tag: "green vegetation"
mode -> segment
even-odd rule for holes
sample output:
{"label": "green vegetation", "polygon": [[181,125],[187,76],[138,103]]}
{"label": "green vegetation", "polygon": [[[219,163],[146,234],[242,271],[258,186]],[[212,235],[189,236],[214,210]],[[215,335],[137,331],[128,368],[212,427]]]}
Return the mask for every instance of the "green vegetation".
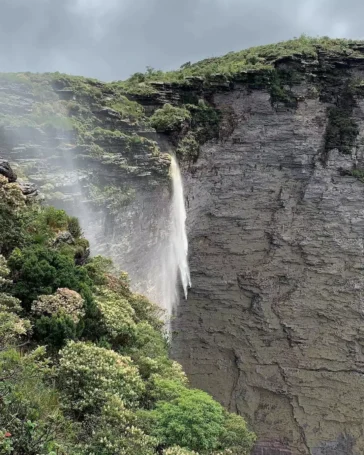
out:
{"label": "green vegetation", "polygon": [[364,183],[364,170],[362,169],[354,169],[348,173],[351,175],[356,178],[363,183]]}
{"label": "green vegetation", "polygon": [[[190,388],[181,366],[168,358],[168,340],[161,321],[161,311],[143,296],[132,293],[127,275],[116,270],[110,260],[99,256],[89,259],[85,252],[88,247],[77,220],[63,211],[28,203],[15,185],[2,178],[0,182],[0,210],[6,226],[12,226],[14,233],[4,231],[5,239],[1,235],[0,267],[0,453],[12,455],[158,455],[248,455],[255,438],[241,417],[228,413],[206,393]],[[80,262],[80,247],[85,255]]]}
{"label": "green vegetation", "polygon": [[336,148],[341,152],[345,154],[351,153],[351,150],[359,133],[359,129],[354,119],[350,118],[351,112],[347,109],[343,109],[339,107],[330,108],[328,117],[329,121],[326,131],[325,144],[325,149],[327,152],[332,149]]}
{"label": "green vegetation", "polygon": [[180,141],[176,150],[176,154],[179,159],[189,161],[195,162],[199,155],[199,144],[196,139],[194,134],[191,131]]}
{"label": "green vegetation", "polygon": [[155,70],[149,68],[146,73],[139,73],[135,74],[123,84],[129,92],[138,93],[147,88],[151,82],[157,81],[190,85],[194,82],[192,78],[201,78],[202,82],[222,81],[232,79],[241,80],[247,80],[247,72],[268,72],[275,69],[274,64],[277,60],[289,57],[301,57],[316,60],[319,52],[324,51],[336,56],[344,54],[349,56],[363,58],[363,54],[355,46],[363,42],[358,41],[341,39],[332,39],[328,37],[314,38],[303,35],[298,38],[283,42],[251,48],[237,52],[231,52],[221,57],[209,58],[193,64],[184,65],[177,71],[164,72]]}
{"label": "green vegetation", "polygon": [[93,202],[97,205],[101,207],[107,207],[110,213],[117,214],[122,207],[124,207],[131,202],[134,198],[135,192],[132,188],[126,187],[117,187],[109,185],[102,187],[90,184],[89,187],[89,191]]}
{"label": "green vegetation", "polygon": [[151,125],[159,132],[169,132],[175,130],[181,129],[184,124],[189,122],[191,118],[189,111],[185,108],[181,108],[173,106],[167,103],[160,109],[156,110],[150,120]]}

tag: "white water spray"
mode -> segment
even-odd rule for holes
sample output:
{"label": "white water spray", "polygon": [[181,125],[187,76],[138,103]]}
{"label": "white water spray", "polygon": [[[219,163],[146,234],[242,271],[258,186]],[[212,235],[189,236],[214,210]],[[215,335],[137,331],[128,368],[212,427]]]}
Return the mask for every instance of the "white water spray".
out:
{"label": "white water spray", "polygon": [[179,284],[181,284],[185,298],[187,298],[188,288],[191,287],[191,282],[188,261],[188,242],[186,230],[186,212],[183,189],[183,184],[180,170],[176,158],[172,156],[171,161],[170,173],[172,185],[172,194],[166,214],[161,215],[157,229],[158,232],[165,233],[159,240],[153,251],[152,260],[145,258],[145,265],[148,272],[148,277],[147,282],[153,284],[145,290],[140,288],[150,299],[158,304],[165,312],[165,318],[166,326],[170,329],[170,322],[174,309],[178,303],[180,294],[179,289]]}
{"label": "white water spray", "polygon": [[[173,195],[171,211],[172,220],[171,241],[171,245],[174,258],[175,267],[179,273],[184,292],[185,299],[187,299],[188,292],[188,288],[191,287],[191,282],[188,261],[188,240],[186,230],[186,217],[187,217],[184,199],[183,184],[180,170],[176,158],[172,155],[171,166],[171,174],[173,186]],[[174,286],[177,287],[177,281]]]}

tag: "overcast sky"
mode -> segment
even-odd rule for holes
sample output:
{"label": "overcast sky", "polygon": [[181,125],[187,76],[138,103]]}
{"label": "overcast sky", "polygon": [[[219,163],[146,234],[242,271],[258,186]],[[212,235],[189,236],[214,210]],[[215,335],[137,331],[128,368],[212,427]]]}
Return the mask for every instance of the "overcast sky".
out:
{"label": "overcast sky", "polygon": [[334,37],[364,38],[363,20],[364,16],[364,2],[359,0],[50,0],[0,0],[0,71],[31,71],[36,72],[57,71],[94,77],[104,80],[124,79],[136,71],[144,71],[147,66],[165,70],[178,68],[183,63],[222,54],[252,46],[288,39],[304,33],[314,36],[328,35]]}

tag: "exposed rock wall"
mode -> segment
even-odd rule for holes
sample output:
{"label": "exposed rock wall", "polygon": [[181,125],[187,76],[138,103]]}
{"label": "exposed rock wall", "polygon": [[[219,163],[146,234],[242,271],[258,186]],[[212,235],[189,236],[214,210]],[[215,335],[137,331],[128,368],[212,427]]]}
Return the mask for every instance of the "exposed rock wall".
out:
{"label": "exposed rock wall", "polygon": [[[267,89],[252,90],[236,83],[234,90],[215,94],[213,102],[223,112],[232,111],[235,119],[233,130],[219,140],[205,144],[196,163],[185,167],[192,288],[186,301],[181,302],[175,324],[174,355],[183,365],[193,385],[207,390],[228,408],[245,416],[259,436],[256,455],[281,455],[359,455],[364,453],[364,303],[363,299],[364,283],[364,184],[350,173],[364,166],[364,101],[357,93],[350,97],[346,91],[346,82],[364,78],[361,63],[328,65],[315,74],[326,71],[321,88],[306,78],[291,88],[298,105],[287,107],[287,103],[272,103],[272,96]],[[328,145],[328,136],[331,132],[329,108],[349,100],[350,108],[342,116],[357,128],[344,153],[342,147],[345,134],[339,134],[334,144]],[[328,82],[330,72],[336,74],[336,83]]]}

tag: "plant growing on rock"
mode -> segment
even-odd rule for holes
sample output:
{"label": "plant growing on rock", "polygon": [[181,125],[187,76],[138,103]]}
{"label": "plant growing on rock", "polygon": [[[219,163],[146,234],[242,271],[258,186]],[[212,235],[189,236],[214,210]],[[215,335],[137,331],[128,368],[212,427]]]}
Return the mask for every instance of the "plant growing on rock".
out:
{"label": "plant growing on rock", "polygon": [[168,132],[182,128],[185,123],[189,123],[191,116],[190,112],[187,109],[173,106],[167,103],[160,109],[156,110],[150,120],[151,125],[158,131],[163,132]]}

